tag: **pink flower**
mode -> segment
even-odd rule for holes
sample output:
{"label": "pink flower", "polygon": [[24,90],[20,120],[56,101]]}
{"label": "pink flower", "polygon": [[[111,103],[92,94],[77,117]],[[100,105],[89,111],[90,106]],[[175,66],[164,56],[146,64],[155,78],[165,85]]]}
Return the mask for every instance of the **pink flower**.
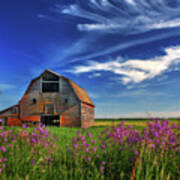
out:
{"label": "pink flower", "polygon": [[92,136],[91,132],[88,132],[88,137],[91,138]]}
{"label": "pink flower", "polygon": [[154,144],[150,144],[151,149],[152,148],[155,148],[155,145]]}
{"label": "pink flower", "polygon": [[105,167],[104,169],[104,166],[101,166],[100,169],[102,171],[104,171]]}
{"label": "pink flower", "polygon": [[77,149],[78,145],[76,142],[73,146],[74,146],[75,149],[76,147]]}
{"label": "pink flower", "polygon": [[90,157],[87,157],[86,160],[86,162],[90,161]]}
{"label": "pink flower", "polygon": [[96,154],[97,148],[98,147],[95,147],[94,146],[93,150]]}
{"label": "pink flower", "polygon": [[139,154],[137,150],[134,150],[134,154],[137,155]]}
{"label": "pink flower", "polygon": [[104,165],[106,164],[105,161],[102,161],[101,164]]}
{"label": "pink flower", "polygon": [[77,131],[77,135],[80,136],[81,136],[81,132],[79,131]]}
{"label": "pink flower", "polygon": [[6,152],[6,148],[3,146],[1,148],[0,146],[0,150],[3,152]]}
{"label": "pink flower", "polygon": [[4,162],[8,159],[4,158],[3,157],[2,162]]}

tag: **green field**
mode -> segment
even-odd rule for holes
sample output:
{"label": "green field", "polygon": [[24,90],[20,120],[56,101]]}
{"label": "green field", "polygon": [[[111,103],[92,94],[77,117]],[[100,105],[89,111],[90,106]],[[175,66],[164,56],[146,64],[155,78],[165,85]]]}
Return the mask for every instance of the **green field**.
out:
{"label": "green field", "polygon": [[[95,120],[95,126],[85,130],[80,128],[48,127],[48,129],[36,128],[23,128],[19,127],[0,129],[0,179],[5,180],[32,180],[36,179],[49,180],[110,180],[143,180],[171,180],[178,180],[180,175],[180,138],[178,133],[180,129],[177,120],[173,120],[168,123],[162,121],[154,122],[148,127],[145,120],[135,121],[126,120],[125,125],[116,126],[123,120],[114,121],[110,120]],[[145,142],[144,137],[148,138],[148,144],[144,144]],[[143,130],[145,127],[148,130],[145,135]],[[171,127],[174,122],[177,126]],[[164,130],[160,134],[160,128]],[[163,141],[166,141],[164,145]]]}

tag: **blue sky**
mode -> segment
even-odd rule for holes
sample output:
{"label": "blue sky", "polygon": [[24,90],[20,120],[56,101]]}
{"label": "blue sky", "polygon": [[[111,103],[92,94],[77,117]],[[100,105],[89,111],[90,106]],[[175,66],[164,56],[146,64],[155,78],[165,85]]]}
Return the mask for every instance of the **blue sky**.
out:
{"label": "blue sky", "polygon": [[0,7],[0,62],[0,110],[17,103],[22,96],[32,78],[36,77],[47,68],[51,69],[73,80],[82,87],[87,90],[96,107],[95,113],[96,117],[126,117],[153,116],[180,116],[180,21],[180,0],[85,0],[47,0],[13,1],[7,0],[1,2]]}

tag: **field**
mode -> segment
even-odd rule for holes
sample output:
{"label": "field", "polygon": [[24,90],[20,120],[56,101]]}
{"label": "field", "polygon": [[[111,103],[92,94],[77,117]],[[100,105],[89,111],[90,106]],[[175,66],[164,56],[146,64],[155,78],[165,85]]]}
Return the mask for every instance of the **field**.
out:
{"label": "field", "polygon": [[58,127],[38,128],[12,128],[8,127],[4,128],[0,127],[0,179],[24,180],[33,179],[42,179],[83,180],[103,180],[120,179],[124,180],[128,179],[132,180],[134,179],[139,180],[143,179],[148,180],[154,179],[171,180],[178,180],[180,176],[180,129],[178,120],[167,121],[163,120],[160,121],[156,120],[146,122],[146,120],[126,120],[126,124],[121,120],[115,120],[96,120],[95,126],[87,129]]}

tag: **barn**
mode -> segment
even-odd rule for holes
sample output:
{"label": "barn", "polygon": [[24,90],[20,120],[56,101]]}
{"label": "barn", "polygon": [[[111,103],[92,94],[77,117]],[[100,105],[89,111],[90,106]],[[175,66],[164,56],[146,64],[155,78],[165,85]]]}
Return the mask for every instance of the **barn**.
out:
{"label": "barn", "polygon": [[8,108],[0,112],[0,119],[2,119],[4,125],[14,126],[18,126],[23,124],[32,125],[37,125],[41,123],[47,126],[56,126],[79,127],[89,127],[93,125],[94,121],[94,110],[95,106],[85,90],[71,80],[51,70],[47,69],[39,76],[31,81],[26,91],[21,99],[17,105]]}

